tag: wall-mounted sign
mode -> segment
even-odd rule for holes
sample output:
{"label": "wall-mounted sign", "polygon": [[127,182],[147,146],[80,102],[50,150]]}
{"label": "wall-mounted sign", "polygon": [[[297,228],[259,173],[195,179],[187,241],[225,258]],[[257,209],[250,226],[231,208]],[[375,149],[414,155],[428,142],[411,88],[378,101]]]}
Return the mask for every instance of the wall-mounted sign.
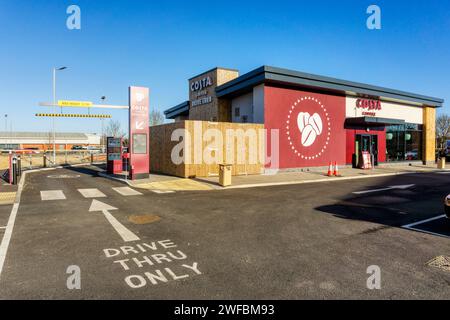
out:
{"label": "wall-mounted sign", "polygon": [[192,92],[202,90],[210,86],[212,86],[212,78],[208,76],[202,79],[194,81],[191,83],[190,88]]}
{"label": "wall-mounted sign", "polygon": [[190,84],[191,96],[191,106],[194,107],[202,105],[211,103],[212,101],[212,97],[209,93],[207,88],[212,86],[213,84],[212,78],[210,75],[199,80],[192,81]]}
{"label": "wall-mounted sign", "polygon": [[191,104],[192,106],[193,107],[205,104],[211,103],[212,102],[212,98],[211,96],[207,96],[209,97],[205,97],[200,99],[193,100]]}
{"label": "wall-mounted sign", "polygon": [[140,178],[148,178],[149,172],[149,93],[149,89],[144,87],[129,87],[129,142],[130,164],[132,172],[131,179]]}
{"label": "wall-mounted sign", "polygon": [[65,107],[92,107],[93,103],[89,101],[75,101],[63,100],[59,100],[58,102],[58,106]]}
{"label": "wall-mounted sign", "polygon": [[362,115],[365,116],[376,116],[376,112],[374,111],[382,110],[381,101],[377,100],[367,99],[357,99],[356,102],[356,107],[359,109],[363,109]]}

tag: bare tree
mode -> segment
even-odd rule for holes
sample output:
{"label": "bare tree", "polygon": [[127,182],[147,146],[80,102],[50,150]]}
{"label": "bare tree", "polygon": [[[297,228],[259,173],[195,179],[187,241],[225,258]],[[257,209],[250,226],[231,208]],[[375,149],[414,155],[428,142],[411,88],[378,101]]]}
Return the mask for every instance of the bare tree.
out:
{"label": "bare tree", "polygon": [[152,110],[150,113],[149,126],[155,126],[164,123],[165,118],[161,111],[157,110]]}
{"label": "bare tree", "polygon": [[122,131],[120,122],[116,120],[110,120],[106,128],[106,135],[112,137],[118,137],[123,138],[125,135],[126,134]]}
{"label": "bare tree", "polygon": [[450,118],[447,114],[442,114],[437,117],[436,122],[436,136],[438,143],[439,149],[444,150],[445,146],[445,142],[450,135]]}

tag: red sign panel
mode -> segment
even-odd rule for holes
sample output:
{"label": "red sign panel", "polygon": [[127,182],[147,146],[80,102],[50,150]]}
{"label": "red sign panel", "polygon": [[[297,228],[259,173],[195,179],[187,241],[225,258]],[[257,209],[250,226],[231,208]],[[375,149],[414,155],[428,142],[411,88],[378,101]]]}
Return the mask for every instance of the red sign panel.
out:
{"label": "red sign panel", "polygon": [[[274,129],[279,129],[279,160],[280,168],[290,168],[309,167],[328,166],[330,162],[341,164],[345,163],[345,146],[346,136],[344,127],[345,115],[345,97],[303,91],[291,89],[265,86],[265,128],[269,130]],[[268,150],[272,150],[270,142]]]}
{"label": "red sign panel", "polygon": [[149,172],[149,89],[144,87],[129,87],[129,145],[130,161],[131,179],[142,178],[148,178]]}

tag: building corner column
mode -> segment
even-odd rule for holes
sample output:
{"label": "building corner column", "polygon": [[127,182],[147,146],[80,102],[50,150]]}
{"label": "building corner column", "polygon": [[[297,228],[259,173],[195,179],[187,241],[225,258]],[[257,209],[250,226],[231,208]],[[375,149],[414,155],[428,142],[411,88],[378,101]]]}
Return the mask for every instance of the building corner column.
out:
{"label": "building corner column", "polygon": [[431,165],[435,164],[435,160],[436,142],[435,130],[436,126],[436,109],[433,107],[423,107],[423,150],[422,159],[424,165]]}

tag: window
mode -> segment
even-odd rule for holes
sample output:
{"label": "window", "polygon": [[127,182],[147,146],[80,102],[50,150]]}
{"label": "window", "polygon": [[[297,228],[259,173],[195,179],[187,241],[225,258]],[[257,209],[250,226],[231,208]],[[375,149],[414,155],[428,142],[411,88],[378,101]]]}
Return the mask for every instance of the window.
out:
{"label": "window", "polygon": [[147,152],[147,135],[145,134],[133,134],[133,142],[132,144],[133,154],[146,154]]}
{"label": "window", "polygon": [[388,162],[401,161],[422,160],[422,126],[420,125],[408,123],[404,125],[394,125],[386,127],[386,159]]}
{"label": "window", "polygon": [[242,123],[247,123],[248,121],[248,117],[249,116],[245,115],[243,116],[242,117]]}
{"label": "window", "polygon": [[235,109],[235,117],[240,117],[240,109],[241,108],[237,107]]}

